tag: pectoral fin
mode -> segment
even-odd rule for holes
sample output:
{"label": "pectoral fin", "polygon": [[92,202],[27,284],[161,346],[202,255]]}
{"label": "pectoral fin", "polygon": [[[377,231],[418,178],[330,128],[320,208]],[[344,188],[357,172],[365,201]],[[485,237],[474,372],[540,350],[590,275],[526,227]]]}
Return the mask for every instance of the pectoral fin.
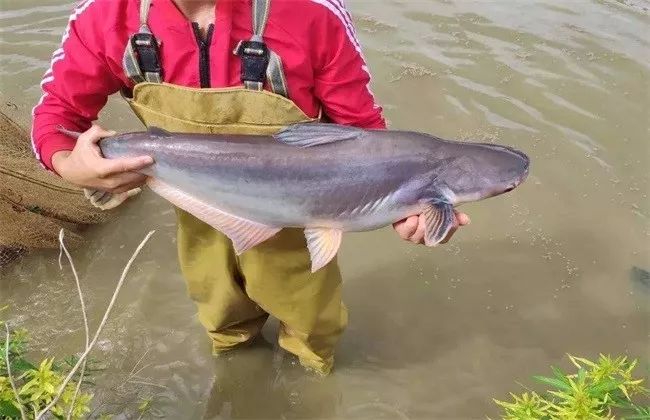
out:
{"label": "pectoral fin", "polygon": [[188,212],[204,222],[210,225],[227,236],[233,243],[235,252],[239,255],[272,237],[282,229],[268,226],[236,216],[224,212],[174,187],[150,177],[147,183],[154,192],[178,207]]}
{"label": "pectoral fin", "polygon": [[336,142],[340,141],[358,139],[365,131],[355,127],[324,123],[301,123],[289,126],[275,135],[275,139],[288,145],[299,147],[308,147]]}
{"label": "pectoral fin", "polygon": [[342,238],[342,231],[337,229],[307,228],[305,231],[305,235],[312,262],[312,274],[327,265],[336,255],[340,246]]}
{"label": "pectoral fin", "polygon": [[435,246],[444,240],[454,225],[455,217],[456,218],[452,204],[442,203],[432,203],[427,206],[423,213],[425,220],[426,229],[425,232],[425,246]]}

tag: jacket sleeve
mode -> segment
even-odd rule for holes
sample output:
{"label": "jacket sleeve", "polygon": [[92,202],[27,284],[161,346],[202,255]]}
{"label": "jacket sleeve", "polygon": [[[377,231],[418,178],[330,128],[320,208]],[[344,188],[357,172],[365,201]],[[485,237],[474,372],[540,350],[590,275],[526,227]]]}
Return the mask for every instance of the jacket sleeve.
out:
{"label": "jacket sleeve", "polygon": [[76,142],[72,139],[58,132],[57,127],[61,126],[76,131],[83,131],[87,130],[107,101],[109,95],[118,91],[122,84],[119,78],[110,71],[103,54],[103,37],[100,31],[95,30],[100,21],[102,3],[87,0],[80,3],[69,18],[69,22],[63,36],[61,47],[54,52],[50,67],[45,74],[41,84],[43,95],[33,111],[32,134],[32,145],[36,156],[46,168],[52,170],[52,155],[61,150],[72,150]]}
{"label": "jacket sleeve", "polygon": [[315,80],[314,93],[323,106],[325,114],[335,123],[358,126],[365,128],[386,128],[386,123],[382,113],[382,109],[376,101],[370,87],[371,76],[360,47],[350,15],[340,2],[325,1],[319,2],[323,8],[324,17],[314,32],[316,37],[312,43],[318,51],[315,61]]}

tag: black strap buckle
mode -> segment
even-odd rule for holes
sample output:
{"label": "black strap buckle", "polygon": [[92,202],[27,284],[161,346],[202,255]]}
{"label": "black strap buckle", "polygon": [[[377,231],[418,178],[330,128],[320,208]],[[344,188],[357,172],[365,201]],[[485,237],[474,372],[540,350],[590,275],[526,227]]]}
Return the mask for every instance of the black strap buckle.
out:
{"label": "black strap buckle", "polygon": [[268,48],[264,42],[254,41],[240,41],[234,50],[233,53],[241,58],[242,62],[241,71],[241,78],[242,82],[249,82],[264,83],[266,76],[266,71],[269,64],[270,57],[270,53]]}
{"label": "black strap buckle", "polygon": [[160,57],[160,53],[158,41],[156,39],[151,33],[140,32],[133,35],[130,40],[133,50],[136,54],[139,66],[143,74],[146,73],[157,73],[162,79],[162,69]]}

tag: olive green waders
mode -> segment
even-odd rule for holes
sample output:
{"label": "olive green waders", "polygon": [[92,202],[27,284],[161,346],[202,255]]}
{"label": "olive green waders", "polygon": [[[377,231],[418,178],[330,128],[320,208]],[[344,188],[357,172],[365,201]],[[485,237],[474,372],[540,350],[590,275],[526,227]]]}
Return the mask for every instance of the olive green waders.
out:
{"label": "olive green waders", "polygon": [[[184,211],[177,209],[178,231],[178,249],[180,265],[190,296],[198,306],[199,319],[212,339],[214,352],[218,353],[247,342],[259,333],[269,314],[280,320],[279,345],[297,356],[303,365],[325,374],[329,372],[333,363],[334,348],[347,323],[347,312],[341,301],[341,279],[336,260],[314,274],[310,272],[311,263],[303,231],[298,229],[284,229],[274,237],[239,256],[235,254],[231,241],[226,236]],[[125,53],[124,68],[136,84],[127,101],[140,120],[147,126],[155,126],[174,132],[233,134],[272,134],[289,124],[313,121],[286,96],[286,88],[279,58],[272,51],[267,76],[272,92],[262,90],[262,83],[244,81],[245,88],[201,89],[178,86],[164,83],[160,73],[141,68],[131,42]],[[268,2],[254,0],[254,40],[260,40],[265,24]],[[151,35],[147,28],[148,1],[142,0],[140,35]]]}

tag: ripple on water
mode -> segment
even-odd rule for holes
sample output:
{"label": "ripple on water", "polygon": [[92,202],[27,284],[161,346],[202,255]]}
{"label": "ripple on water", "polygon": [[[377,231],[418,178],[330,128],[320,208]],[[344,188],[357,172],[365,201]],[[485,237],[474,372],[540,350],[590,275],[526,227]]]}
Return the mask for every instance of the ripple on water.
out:
{"label": "ripple on water", "polygon": [[[449,245],[434,250],[403,245],[390,230],[346,236],[341,259],[351,323],[339,349],[336,374],[325,382],[309,381],[295,371],[295,361],[274,349],[278,325],[272,324],[264,334],[273,343],[215,362],[176,263],[174,215],[166,204],[149,193],[133,202],[118,224],[90,230],[88,247],[74,251],[90,311],[91,328],[98,323],[123,265],[148,229],[159,230],[135,264],[94,356],[106,369],[97,379],[96,404],[109,403],[110,413],[137,416],[138,398],[152,398],[157,414],[169,418],[201,418],[203,410],[225,417],[281,417],[390,418],[497,417],[491,399],[517,389],[515,383],[558,363],[568,349],[588,356],[599,351],[637,355],[647,348],[647,307],[640,292],[632,293],[629,268],[649,261],[647,216],[650,212],[647,129],[649,62],[649,25],[643,0],[561,2],[553,1],[349,1],[373,76],[373,88],[393,126],[466,140],[496,142],[516,146],[532,156],[532,172],[527,182],[511,194],[462,208],[472,217],[472,225],[459,231]],[[57,252],[41,252],[0,274],[0,307],[7,305],[12,324],[30,329],[37,356],[77,354],[85,340],[70,272],[57,269]],[[41,94],[38,84],[60,39],[73,5],[63,0],[4,0],[0,14],[0,66],[2,95],[27,114]],[[105,122],[122,129],[130,124],[122,104],[112,101]]]}

